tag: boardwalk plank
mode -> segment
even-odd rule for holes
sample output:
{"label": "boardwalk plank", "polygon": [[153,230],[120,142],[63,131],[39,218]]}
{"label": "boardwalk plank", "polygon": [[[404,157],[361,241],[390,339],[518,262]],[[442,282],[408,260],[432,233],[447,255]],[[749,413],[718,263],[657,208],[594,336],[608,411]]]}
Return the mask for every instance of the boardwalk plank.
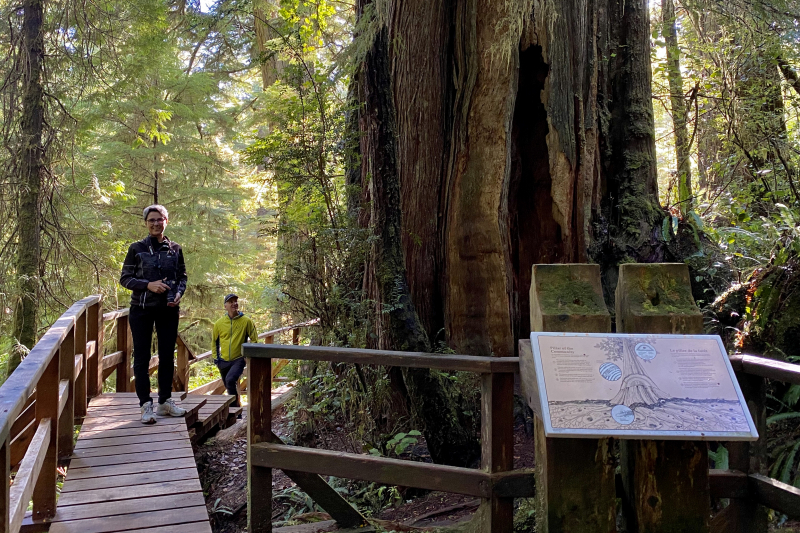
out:
{"label": "boardwalk plank", "polygon": [[167,470],[123,475],[116,475],[104,477],[96,477],[80,479],[71,478],[64,485],[62,491],[62,495],[67,493],[81,491],[100,489],[111,489],[119,487],[129,487],[140,484],[148,484],[193,479],[197,479],[197,473],[195,465],[191,466],[193,467],[171,470]]}
{"label": "boardwalk plank", "polygon": [[126,531],[126,533],[211,533],[212,531],[211,527],[208,521],[201,523],[202,522],[168,526],[143,529],[139,529]]}
{"label": "boardwalk plank", "polygon": [[139,463],[151,461],[158,461],[181,458],[194,458],[192,447],[184,447],[184,449],[151,451],[95,457],[75,458],[70,463],[70,469],[79,469],[91,467],[126,464],[135,462]]}
{"label": "boardwalk plank", "polygon": [[162,470],[166,470],[192,467],[196,468],[196,464],[193,458],[180,458],[175,459],[134,463],[73,469],[69,469],[68,476],[74,479],[84,479],[92,477],[101,477],[117,475],[131,474],[141,472],[152,472]]}
{"label": "boardwalk plank", "polygon": [[73,491],[61,495],[58,502],[58,509],[74,505],[81,505],[101,503],[123,500],[140,499],[155,496],[159,496],[197,492],[202,492],[202,487],[198,479],[183,480],[109,488],[101,488],[83,491]]}
{"label": "boardwalk plank", "polygon": [[208,517],[205,505],[174,510],[170,509],[150,510],[142,512],[110,517],[96,518],[53,523],[50,528],[50,533],[106,533],[122,531],[128,531],[138,528],[158,527],[163,528],[174,524],[207,521]]}
{"label": "boardwalk plank", "polygon": [[[139,416],[135,418],[123,417],[114,417],[98,419],[85,420],[80,432],[90,433],[105,430],[131,428],[141,428],[143,425]],[[176,425],[185,427],[185,419],[182,417],[158,417],[156,425]]]}
{"label": "boardwalk plank", "polygon": [[95,430],[83,431],[80,434],[81,438],[86,439],[102,439],[114,437],[119,437],[135,435],[153,435],[167,433],[173,433],[185,436],[186,428],[179,425],[174,425],[156,424],[149,426],[139,424],[137,428],[136,426],[130,428],[103,430],[93,431]]}
{"label": "boardwalk plank", "polygon": [[[152,435],[148,434],[142,435],[134,435],[108,438],[79,439],[76,445],[76,450],[81,450],[93,448],[123,445],[130,444],[151,443],[155,440]],[[160,442],[175,440],[181,440],[187,437],[180,432],[176,431],[174,432],[158,434],[157,440]]]}
{"label": "boardwalk plank", "polygon": [[169,450],[190,447],[191,445],[189,439],[181,439],[162,441],[153,441],[149,439],[145,442],[132,444],[124,444],[89,448],[85,448],[78,450],[72,455],[72,459],[126,454],[132,453],[165,450]]}
{"label": "boardwalk plank", "polygon": [[58,509],[52,522],[56,522],[123,515],[140,512],[144,509],[172,509],[176,514],[180,514],[181,510],[188,507],[206,505],[202,493],[193,492],[182,494],[175,494],[128,500],[95,503],[84,505],[69,506]]}

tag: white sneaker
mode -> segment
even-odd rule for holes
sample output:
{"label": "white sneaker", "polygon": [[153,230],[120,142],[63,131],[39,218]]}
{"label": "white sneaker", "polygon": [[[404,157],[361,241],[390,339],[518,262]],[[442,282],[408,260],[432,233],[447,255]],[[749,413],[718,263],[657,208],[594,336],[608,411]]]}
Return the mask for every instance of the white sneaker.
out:
{"label": "white sneaker", "polygon": [[157,420],[153,410],[153,403],[154,402],[150,401],[141,406],[141,422],[144,424],[155,424]]}
{"label": "white sneaker", "polygon": [[156,414],[160,416],[167,416],[180,417],[185,415],[187,411],[180,407],[176,406],[173,399],[169,398],[163,404],[159,403],[156,409]]}

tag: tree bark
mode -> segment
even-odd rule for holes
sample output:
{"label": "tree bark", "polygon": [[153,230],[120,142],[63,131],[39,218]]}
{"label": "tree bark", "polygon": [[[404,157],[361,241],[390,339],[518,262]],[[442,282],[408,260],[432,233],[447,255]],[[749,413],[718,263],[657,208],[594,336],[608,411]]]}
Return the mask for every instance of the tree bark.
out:
{"label": "tree bark", "polygon": [[[431,346],[413,305],[407,281],[402,239],[400,200],[400,186],[398,178],[396,144],[396,128],[390,78],[388,31],[383,27],[378,33],[364,61],[363,82],[364,110],[362,121],[362,153],[369,153],[362,166],[363,178],[369,189],[371,222],[376,234],[371,255],[372,261],[371,275],[374,282],[377,323],[382,334],[382,347],[405,351],[430,352]],[[424,435],[432,458],[439,463],[465,465],[476,457],[478,448],[476,437],[469,424],[463,424],[458,402],[452,396],[453,385],[440,381],[434,373],[426,369],[410,369],[402,374],[417,419],[422,422]]]}
{"label": "tree bark", "polygon": [[[385,105],[371,107],[368,90],[362,96],[369,119],[361,122],[362,185],[370,184],[361,200],[372,207],[366,224],[382,225],[382,210],[399,208],[398,219],[383,246],[399,244],[396,273],[402,266],[407,285],[394,278],[395,294],[381,303],[410,320],[402,326],[406,334],[469,355],[514,356],[518,339],[530,332],[528,295],[532,264],[597,260],[611,273],[620,260],[658,260],[664,253],[659,231],[663,214],[657,200],[654,130],[651,98],[648,12],[645,0],[408,0],[386,4],[370,23],[380,29],[363,37],[387,41],[386,74],[374,74],[375,63],[364,62],[361,75],[370,78],[365,87],[390,89]],[[392,325],[379,320],[374,330],[380,347],[425,346],[421,343],[403,341]],[[399,183],[399,198],[379,192],[390,172]],[[367,286],[388,274],[380,262],[366,274]],[[375,126],[392,123],[385,137],[374,136]],[[613,294],[616,278],[607,275],[607,294]],[[393,165],[375,164],[393,159]]]}
{"label": "tree bark", "polygon": [[[35,344],[36,338],[38,298],[39,293],[40,241],[41,218],[40,211],[40,197],[44,150],[42,143],[44,120],[44,94],[41,82],[44,61],[43,20],[44,7],[42,0],[26,0],[23,4],[24,15],[23,24],[23,102],[21,128],[20,169],[21,169],[17,216],[19,241],[16,262],[19,293],[13,316],[13,334],[20,344],[29,348]],[[9,361],[9,374],[18,365],[20,361]]]}
{"label": "tree bark", "polygon": [[693,207],[689,138],[687,124],[687,115],[686,102],[684,96],[683,81],[680,69],[680,50],[678,46],[675,8],[673,0],[662,0],[662,32],[666,45],[667,71],[670,94],[677,163],[677,199],[680,212],[685,218]]}

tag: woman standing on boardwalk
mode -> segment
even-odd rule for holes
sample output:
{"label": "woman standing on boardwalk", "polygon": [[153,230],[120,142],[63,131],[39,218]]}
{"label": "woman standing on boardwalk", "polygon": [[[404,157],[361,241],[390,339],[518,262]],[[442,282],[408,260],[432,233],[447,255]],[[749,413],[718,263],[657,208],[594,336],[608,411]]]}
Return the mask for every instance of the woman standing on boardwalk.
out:
{"label": "woman standing on boardwalk", "polygon": [[[135,387],[141,410],[141,421],[146,424],[156,423],[156,414],[163,416],[185,416],[186,410],[176,406],[171,397],[171,393],[174,370],[174,353],[179,321],[179,303],[186,288],[187,276],[181,247],[163,235],[168,222],[168,212],[164,206],[155,204],[145,208],[143,214],[149,236],[130,245],[122,268],[120,283],[123,287],[132,290],[129,319],[133,340],[133,350]],[[150,394],[149,366],[152,337],[154,326],[158,340],[158,388],[159,402],[155,412]]]}

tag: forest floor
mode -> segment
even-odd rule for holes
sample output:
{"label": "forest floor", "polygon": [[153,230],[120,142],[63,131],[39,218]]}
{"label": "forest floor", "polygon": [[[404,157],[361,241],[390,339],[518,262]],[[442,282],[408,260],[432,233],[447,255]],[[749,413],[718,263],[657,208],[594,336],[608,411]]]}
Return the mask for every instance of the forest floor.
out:
{"label": "forest floor", "polygon": [[[195,455],[214,533],[242,533],[246,531],[247,518],[246,499],[246,416],[198,447]],[[469,520],[478,507],[479,500],[469,496],[400,488],[396,505],[382,509],[373,519],[384,529],[398,531],[422,531],[441,526],[446,526]],[[279,522],[291,515],[290,524],[312,523],[331,520],[327,513],[311,511],[313,504],[281,470],[273,470],[273,521]],[[530,421],[517,418],[515,426],[514,468],[531,468],[534,464],[534,448]],[[341,426],[335,424],[331,431],[324,431],[316,439],[315,446],[324,449],[358,453],[362,445],[351,440]],[[800,431],[796,425],[777,424],[770,428],[770,442],[783,442]],[[291,434],[282,409],[273,414],[273,432],[282,437]],[[800,533],[800,523],[775,521],[770,525],[770,531],[776,533]],[[423,441],[410,451],[408,459],[430,461]],[[375,494],[364,494],[370,489],[362,485],[359,494],[364,500],[375,499]],[[319,531],[332,531],[328,527]]]}

